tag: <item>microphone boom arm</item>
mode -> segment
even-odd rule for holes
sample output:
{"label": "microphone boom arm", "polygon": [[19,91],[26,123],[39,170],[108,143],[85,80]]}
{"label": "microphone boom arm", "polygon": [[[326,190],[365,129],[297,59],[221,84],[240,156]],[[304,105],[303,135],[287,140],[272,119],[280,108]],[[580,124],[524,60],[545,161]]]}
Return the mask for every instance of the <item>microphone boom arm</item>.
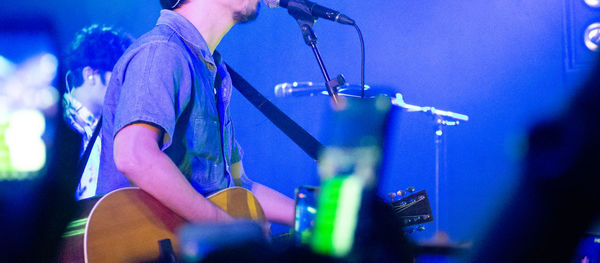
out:
{"label": "microphone boom arm", "polygon": [[312,29],[312,27],[317,18],[312,15],[306,5],[298,4],[294,1],[290,1],[287,6],[289,14],[293,16],[299,24],[305,43],[311,47],[325,80],[326,87],[328,94],[336,105],[337,105],[339,101],[337,93],[337,87],[345,82],[340,74],[337,78],[340,83],[331,80],[317,46],[317,38]]}
{"label": "microphone boom arm", "polygon": [[431,114],[433,116],[453,120],[451,121],[446,121],[448,126],[451,126],[452,124],[457,125],[461,121],[465,122],[469,121],[469,116],[462,114],[449,111],[441,110],[437,109],[433,107],[426,107],[409,104],[405,103],[405,102],[401,93],[397,93],[395,98],[392,97],[391,104],[399,107],[409,112],[422,112]]}

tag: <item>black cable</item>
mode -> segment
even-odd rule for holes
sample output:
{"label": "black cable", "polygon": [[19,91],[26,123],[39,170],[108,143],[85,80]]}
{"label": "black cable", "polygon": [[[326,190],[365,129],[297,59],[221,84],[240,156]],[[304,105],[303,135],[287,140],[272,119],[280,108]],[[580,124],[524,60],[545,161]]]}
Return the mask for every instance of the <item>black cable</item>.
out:
{"label": "black cable", "polygon": [[356,29],[360,39],[361,45],[361,99],[364,99],[365,87],[365,48],[364,41],[361,30],[360,29],[357,24],[354,24],[355,29]]}

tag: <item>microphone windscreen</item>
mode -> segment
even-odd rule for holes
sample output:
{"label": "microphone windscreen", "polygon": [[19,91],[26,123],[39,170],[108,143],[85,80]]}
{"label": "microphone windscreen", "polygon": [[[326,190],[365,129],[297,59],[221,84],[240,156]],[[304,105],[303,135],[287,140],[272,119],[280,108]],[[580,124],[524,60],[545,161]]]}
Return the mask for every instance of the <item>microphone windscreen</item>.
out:
{"label": "microphone windscreen", "polygon": [[274,89],[274,93],[276,97],[285,97],[292,93],[292,88],[293,84],[289,83],[279,83],[281,84],[277,84]]}

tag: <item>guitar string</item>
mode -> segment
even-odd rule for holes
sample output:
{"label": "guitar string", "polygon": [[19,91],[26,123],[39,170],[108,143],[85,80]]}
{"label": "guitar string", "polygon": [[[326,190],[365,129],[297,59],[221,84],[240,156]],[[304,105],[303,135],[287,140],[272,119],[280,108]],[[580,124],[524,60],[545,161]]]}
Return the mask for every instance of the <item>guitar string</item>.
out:
{"label": "guitar string", "polygon": [[[402,207],[394,207],[393,210],[395,212],[401,212],[413,206],[418,203],[427,199],[428,198],[424,198],[420,200],[414,200],[416,201],[405,205]],[[398,206],[400,206],[399,204]]]}

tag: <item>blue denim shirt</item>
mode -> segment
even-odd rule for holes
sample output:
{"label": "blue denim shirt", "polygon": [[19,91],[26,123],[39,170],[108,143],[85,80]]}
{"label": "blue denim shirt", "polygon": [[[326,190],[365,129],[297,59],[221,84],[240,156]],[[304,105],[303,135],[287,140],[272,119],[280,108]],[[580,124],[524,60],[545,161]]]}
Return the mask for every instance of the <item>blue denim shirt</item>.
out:
{"label": "blue denim shirt", "polygon": [[103,108],[102,149],[97,194],[103,194],[130,184],[125,176],[117,170],[113,157],[113,140],[118,131],[130,124],[137,122],[150,123],[164,129],[165,135],[162,150],[169,156],[199,193],[206,195],[234,185],[232,177],[229,172],[230,165],[241,160],[241,152],[234,138],[234,132],[229,111],[229,105],[232,89],[231,79],[218,52],[211,54],[205,41],[199,32],[186,18],[175,12],[162,9],[156,27],[133,43],[116,64],[108,87]]}

